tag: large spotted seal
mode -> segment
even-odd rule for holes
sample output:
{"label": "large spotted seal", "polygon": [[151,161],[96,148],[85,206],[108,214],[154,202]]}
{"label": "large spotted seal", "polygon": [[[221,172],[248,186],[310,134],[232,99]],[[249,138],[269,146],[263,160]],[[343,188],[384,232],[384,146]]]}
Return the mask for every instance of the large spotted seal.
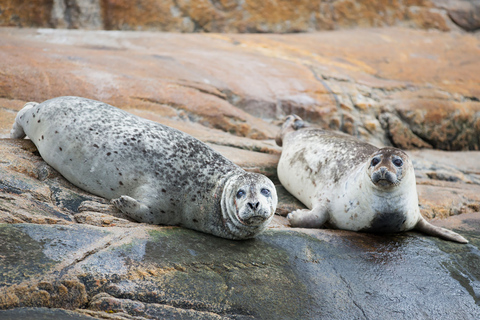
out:
{"label": "large spotted seal", "polygon": [[279,180],[286,189],[310,209],[295,210],[287,216],[292,227],[318,228],[327,222],[334,227],[347,230],[386,233],[405,231],[415,229],[431,235],[462,243],[468,242],[465,238],[449,230],[431,225],[420,214],[413,166],[407,154],[400,149],[388,147],[379,149],[374,146],[344,134],[307,127],[300,117],[294,115],[287,118],[276,140],[282,147],[282,154],[277,168]]}
{"label": "large spotted seal", "polygon": [[170,127],[141,118],[104,103],[79,97],[60,97],[40,103],[28,103],[18,112],[11,134],[11,138],[22,138],[26,135],[34,142],[44,160],[75,185],[94,194],[110,199],[114,205],[128,216],[140,222],[168,225],[178,225],[230,239],[245,239],[253,237],[265,229],[272,218],[277,204],[276,188],[268,178],[260,174],[248,173],[194,137]]}

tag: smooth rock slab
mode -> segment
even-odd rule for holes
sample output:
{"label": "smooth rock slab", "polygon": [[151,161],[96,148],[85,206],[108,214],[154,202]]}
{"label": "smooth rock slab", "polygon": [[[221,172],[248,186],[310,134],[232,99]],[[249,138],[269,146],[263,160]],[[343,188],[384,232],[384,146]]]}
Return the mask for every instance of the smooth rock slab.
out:
{"label": "smooth rock slab", "polygon": [[[460,225],[458,230],[472,242],[467,245],[456,244],[414,233],[386,236],[380,236],[342,231],[289,229],[269,230],[256,239],[245,241],[231,241],[189,230],[178,228],[141,225],[137,228],[101,228],[85,225],[66,226],[12,224],[0,226],[1,270],[0,308],[5,309],[17,307],[57,307],[126,314],[133,316],[160,318],[167,313],[184,317],[188,315],[208,319],[232,318],[293,319],[415,319],[424,318],[447,319],[478,319],[480,315],[480,272],[477,267],[480,262],[479,246],[480,214],[461,215],[468,227]],[[24,270],[31,270],[22,279],[18,278]],[[63,290],[64,294],[54,294]]]}
{"label": "smooth rock slab", "polygon": [[474,34],[430,32],[397,28],[319,32],[303,34],[175,34],[169,33],[0,28],[0,137],[7,137],[16,113],[28,101],[40,102],[58,96],[73,95],[100,100],[151,120],[167,124],[189,133],[207,142],[248,149],[279,152],[272,141],[278,131],[278,124],[287,114],[296,113],[307,121],[322,128],[340,130],[359,137],[376,145],[393,145],[404,149],[419,148],[434,148],[448,150],[480,150],[480,65],[478,61],[479,36]]}

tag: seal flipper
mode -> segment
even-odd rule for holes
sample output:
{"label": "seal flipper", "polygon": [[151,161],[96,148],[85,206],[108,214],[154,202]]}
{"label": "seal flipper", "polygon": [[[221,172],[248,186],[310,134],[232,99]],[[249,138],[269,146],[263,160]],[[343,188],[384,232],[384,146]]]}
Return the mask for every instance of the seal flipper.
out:
{"label": "seal flipper", "polygon": [[311,210],[306,209],[302,209],[296,210],[288,214],[287,218],[289,221],[291,226],[293,227],[314,228],[318,228],[325,224],[329,216],[327,211],[324,207],[319,205],[315,207]]}
{"label": "seal flipper", "polygon": [[298,130],[302,128],[307,127],[306,126],[303,120],[298,116],[294,114],[287,116],[287,117],[284,122],[280,131],[277,136],[276,135],[275,141],[278,146],[282,146],[284,136],[289,132]]}
{"label": "seal flipper", "polygon": [[25,138],[26,134],[25,134],[22,122],[25,113],[32,108],[38,105],[38,103],[34,102],[29,102],[24,105],[24,106],[17,114],[12,128],[10,134],[10,138],[15,139],[20,139]]}
{"label": "seal flipper", "polygon": [[111,200],[111,203],[118,209],[129,217],[135,220],[135,221],[152,224],[155,224],[155,217],[153,213],[148,206],[135,199],[128,196],[123,195],[118,198]]}
{"label": "seal flipper", "polygon": [[436,236],[443,239],[465,244],[469,242],[462,236],[450,230],[443,228],[435,226],[426,221],[422,216],[414,228],[414,229],[429,235]]}

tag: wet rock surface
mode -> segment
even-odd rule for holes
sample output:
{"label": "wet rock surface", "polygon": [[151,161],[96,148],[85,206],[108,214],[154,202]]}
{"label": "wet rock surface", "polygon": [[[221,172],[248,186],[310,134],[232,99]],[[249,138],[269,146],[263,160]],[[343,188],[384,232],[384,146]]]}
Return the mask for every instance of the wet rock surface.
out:
{"label": "wet rock surface", "polygon": [[[0,226],[3,261],[1,265],[3,286],[0,292],[1,308],[53,307],[71,309],[80,314],[96,317],[103,313],[115,315],[117,319],[127,315],[148,318],[170,317],[212,319],[230,318],[234,319],[267,318],[284,319],[313,318],[343,319],[348,318],[369,319],[379,317],[409,319],[430,316],[440,319],[454,318],[475,319],[480,315],[478,271],[479,256],[478,215],[465,215],[466,219],[478,221],[474,232],[459,228],[472,243],[464,246],[412,233],[390,236],[379,236],[341,231],[330,231],[270,229],[255,240],[238,242],[226,240],[184,229],[149,226],[101,228],[85,225],[57,226],[53,225],[13,224]],[[15,311],[0,311],[0,315],[20,314],[29,310],[19,309]],[[29,274],[15,278],[27,270]]]}
{"label": "wet rock surface", "polygon": [[[392,28],[289,35],[187,34],[18,29],[0,28],[0,229],[0,318],[4,319],[93,319],[197,318],[202,319],[293,319],[396,318],[477,319],[480,315],[479,254],[480,214],[479,90],[478,37],[474,34]],[[75,95],[101,100],[138,115],[179,129],[195,136],[247,170],[264,173],[276,183],[279,195],[278,213],[269,229],[257,239],[242,242],[230,241],[184,229],[140,224],[128,220],[105,200],[72,186],[42,160],[31,141],[6,139],[17,111],[28,101],[40,101],[63,95]],[[280,186],[275,172],[281,149],[273,142],[282,118],[292,112],[325,129],[341,130],[379,146],[392,145],[407,149],[414,162],[421,213],[433,223],[459,232],[471,242],[467,245],[452,243],[413,232],[383,236],[326,229],[310,230],[290,228],[283,215],[302,206]]]}

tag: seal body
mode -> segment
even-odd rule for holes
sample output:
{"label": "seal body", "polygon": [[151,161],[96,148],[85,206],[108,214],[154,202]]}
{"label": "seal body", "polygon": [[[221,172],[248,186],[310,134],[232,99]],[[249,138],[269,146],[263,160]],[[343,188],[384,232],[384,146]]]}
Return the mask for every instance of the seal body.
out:
{"label": "seal body", "polygon": [[452,231],[429,224],[420,214],[413,166],[407,154],[398,148],[378,148],[345,134],[307,127],[298,116],[289,116],[283,126],[276,142],[283,147],[277,170],[279,179],[283,186],[309,209],[293,211],[288,216],[291,225],[295,227],[320,227],[326,223],[339,229],[382,233],[400,232],[415,229],[450,240],[466,243],[466,239]]}
{"label": "seal body", "polygon": [[196,138],[170,127],[141,118],[99,101],[76,97],[60,97],[40,103],[28,103],[17,115],[11,134],[11,138],[23,138],[26,134],[37,147],[42,158],[73,184],[94,194],[110,199],[117,208],[136,221],[164,225],[178,225],[230,239],[245,239],[253,237],[266,228],[276,209],[277,197],[273,183],[262,174],[248,173]]}

